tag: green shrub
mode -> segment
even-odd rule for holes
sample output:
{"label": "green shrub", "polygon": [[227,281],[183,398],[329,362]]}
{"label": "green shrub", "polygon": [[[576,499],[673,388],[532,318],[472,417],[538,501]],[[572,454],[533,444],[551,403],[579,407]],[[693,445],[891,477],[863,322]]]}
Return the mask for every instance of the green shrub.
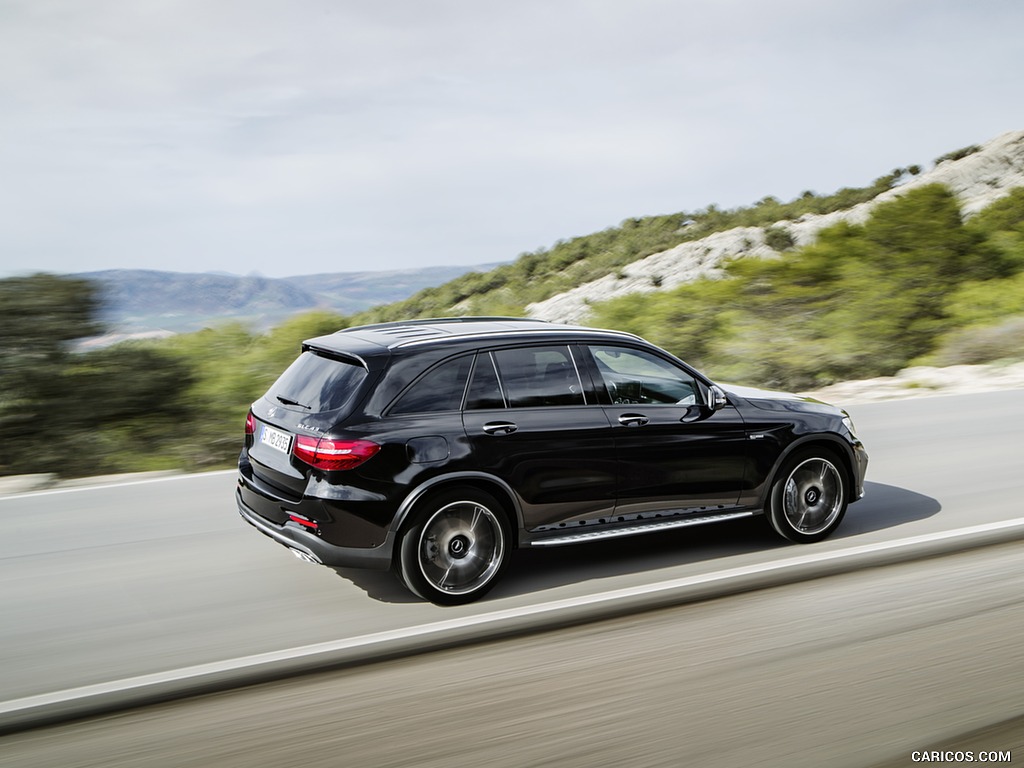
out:
{"label": "green shrub", "polygon": [[765,232],[765,244],[774,250],[781,252],[789,250],[795,245],[795,241],[789,230],[780,226],[775,226],[768,228]]}
{"label": "green shrub", "polygon": [[981,150],[981,147],[977,145],[972,145],[944,154],[935,159],[934,164],[938,165],[943,162],[947,161],[954,161],[962,159]]}

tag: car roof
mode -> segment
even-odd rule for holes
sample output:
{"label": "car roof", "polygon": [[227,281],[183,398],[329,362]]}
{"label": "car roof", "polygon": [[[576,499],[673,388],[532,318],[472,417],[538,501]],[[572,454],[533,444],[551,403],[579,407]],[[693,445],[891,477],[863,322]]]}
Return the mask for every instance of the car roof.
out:
{"label": "car roof", "polygon": [[510,338],[544,336],[551,338],[559,337],[568,339],[588,336],[638,340],[636,336],[622,332],[565,325],[525,318],[485,316],[457,317],[408,320],[350,327],[330,335],[317,338],[314,346],[334,348],[343,351],[353,345],[361,347],[373,346],[390,350],[408,347],[441,345],[459,340],[490,339],[498,336]]}

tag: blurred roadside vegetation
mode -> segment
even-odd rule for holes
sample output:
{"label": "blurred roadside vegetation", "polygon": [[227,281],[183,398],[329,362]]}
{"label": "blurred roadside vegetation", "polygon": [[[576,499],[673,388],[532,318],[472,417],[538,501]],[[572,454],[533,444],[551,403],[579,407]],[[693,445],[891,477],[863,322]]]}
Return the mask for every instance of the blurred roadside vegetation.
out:
{"label": "blurred roadside vegetation", "polygon": [[721,380],[805,390],[842,380],[891,375],[910,364],[948,365],[1024,358],[1024,189],[1018,189],[964,223],[955,197],[943,186],[930,184],[877,207],[863,225],[840,224],[821,231],[815,244],[789,251],[778,259],[739,258],[725,265],[721,279],[704,279],[669,291],[624,297],[593,305],[588,321],[591,325],[625,330],[642,335]]}
{"label": "blurred roadside vegetation", "polygon": [[238,454],[245,415],[249,406],[296,356],[301,340],[337,330],[345,325],[345,318],[328,312],[309,313],[290,319],[267,334],[258,334],[237,323],[159,340],[126,342],[91,351],[74,352],[72,341],[98,334],[96,286],[88,281],[42,274],[0,281],[0,360],[0,475],[51,472],[64,477],[181,468],[190,471],[229,467]]}
{"label": "blurred roadside vegetation", "polygon": [[[160,340],[129,342],[91,351],[75,351],[75,341],[99,334],[97,288],[85,280],[41,274],[0,281],[0,475],[51,471],[66,476],[176,468],[192,471],[231,466],[238,453],[246,409],[296,356],[301,340],[365,322],[453,314],[524,314],[525,306],[684,241],[737,226],[769,226],[780,220],[843,209],[870,199],[918,169],[905,169],[877,180],[873,186],[821,197],[808,193],[786,204],[767,197],[751,208],[628,220],[619,227],[558,244],[487,273],[472,273],[403,301],[350,317],[320,311],[297,316],[264,335],[236,323]],[[878,207],[863,225],[841,224],[821,232],[815,244],[797,249],[775,236],[785,252],[776,259],[737,259],[726,265],[720,278],[703,280],[669,291],[630,296],[593,305],[588,324],[636,332],[724,381],[801,390],[841,380],[891,374],[911,363],[944,365],[1024,358],[1024,189],[1018,189],[964,223],[954,196],[942,186],[921,187]]]}

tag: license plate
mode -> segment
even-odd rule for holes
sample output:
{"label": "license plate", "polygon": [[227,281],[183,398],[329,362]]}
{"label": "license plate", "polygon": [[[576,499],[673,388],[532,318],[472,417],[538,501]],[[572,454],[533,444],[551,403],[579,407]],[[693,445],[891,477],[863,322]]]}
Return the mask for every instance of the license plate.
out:
{"label": "license plate", "polygon": [[276,429],[267,425],[261,425],[260,442],[270,447],[285,453],[289,453],[291,439],[291,435]]}

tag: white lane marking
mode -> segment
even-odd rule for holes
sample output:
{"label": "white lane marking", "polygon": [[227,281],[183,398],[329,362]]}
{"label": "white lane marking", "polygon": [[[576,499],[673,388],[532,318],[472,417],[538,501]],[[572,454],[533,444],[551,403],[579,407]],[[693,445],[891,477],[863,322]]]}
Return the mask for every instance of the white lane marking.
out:
{"label": "white lane marking", "polygon": [[463,629],[548,614],[556,614],[567,609],[618,602],[637,597],[710,584],[807,565],[852,558],[864,554],[891,551],[975,535],[1024,528],[1024,517],[963,528],[795,557],[654,583],[497,611],[411,627],[379,632],[360,636],[191,666],[177,669],[0,702],[0,715],[126,691],[244,670],[321,654],[351,650],[394,641],[427,638],[456,629]]}
{"label": "white lane marking", "polygon": [[0,495],[0,502],[41,497],[54,495],[74,493],[82,491],[103,490],[177,480],[220,476],[238,473],[236,469],[196,473],[186,473],[157,477],[93,485],[86,485],[28,492],[5,496]]}

